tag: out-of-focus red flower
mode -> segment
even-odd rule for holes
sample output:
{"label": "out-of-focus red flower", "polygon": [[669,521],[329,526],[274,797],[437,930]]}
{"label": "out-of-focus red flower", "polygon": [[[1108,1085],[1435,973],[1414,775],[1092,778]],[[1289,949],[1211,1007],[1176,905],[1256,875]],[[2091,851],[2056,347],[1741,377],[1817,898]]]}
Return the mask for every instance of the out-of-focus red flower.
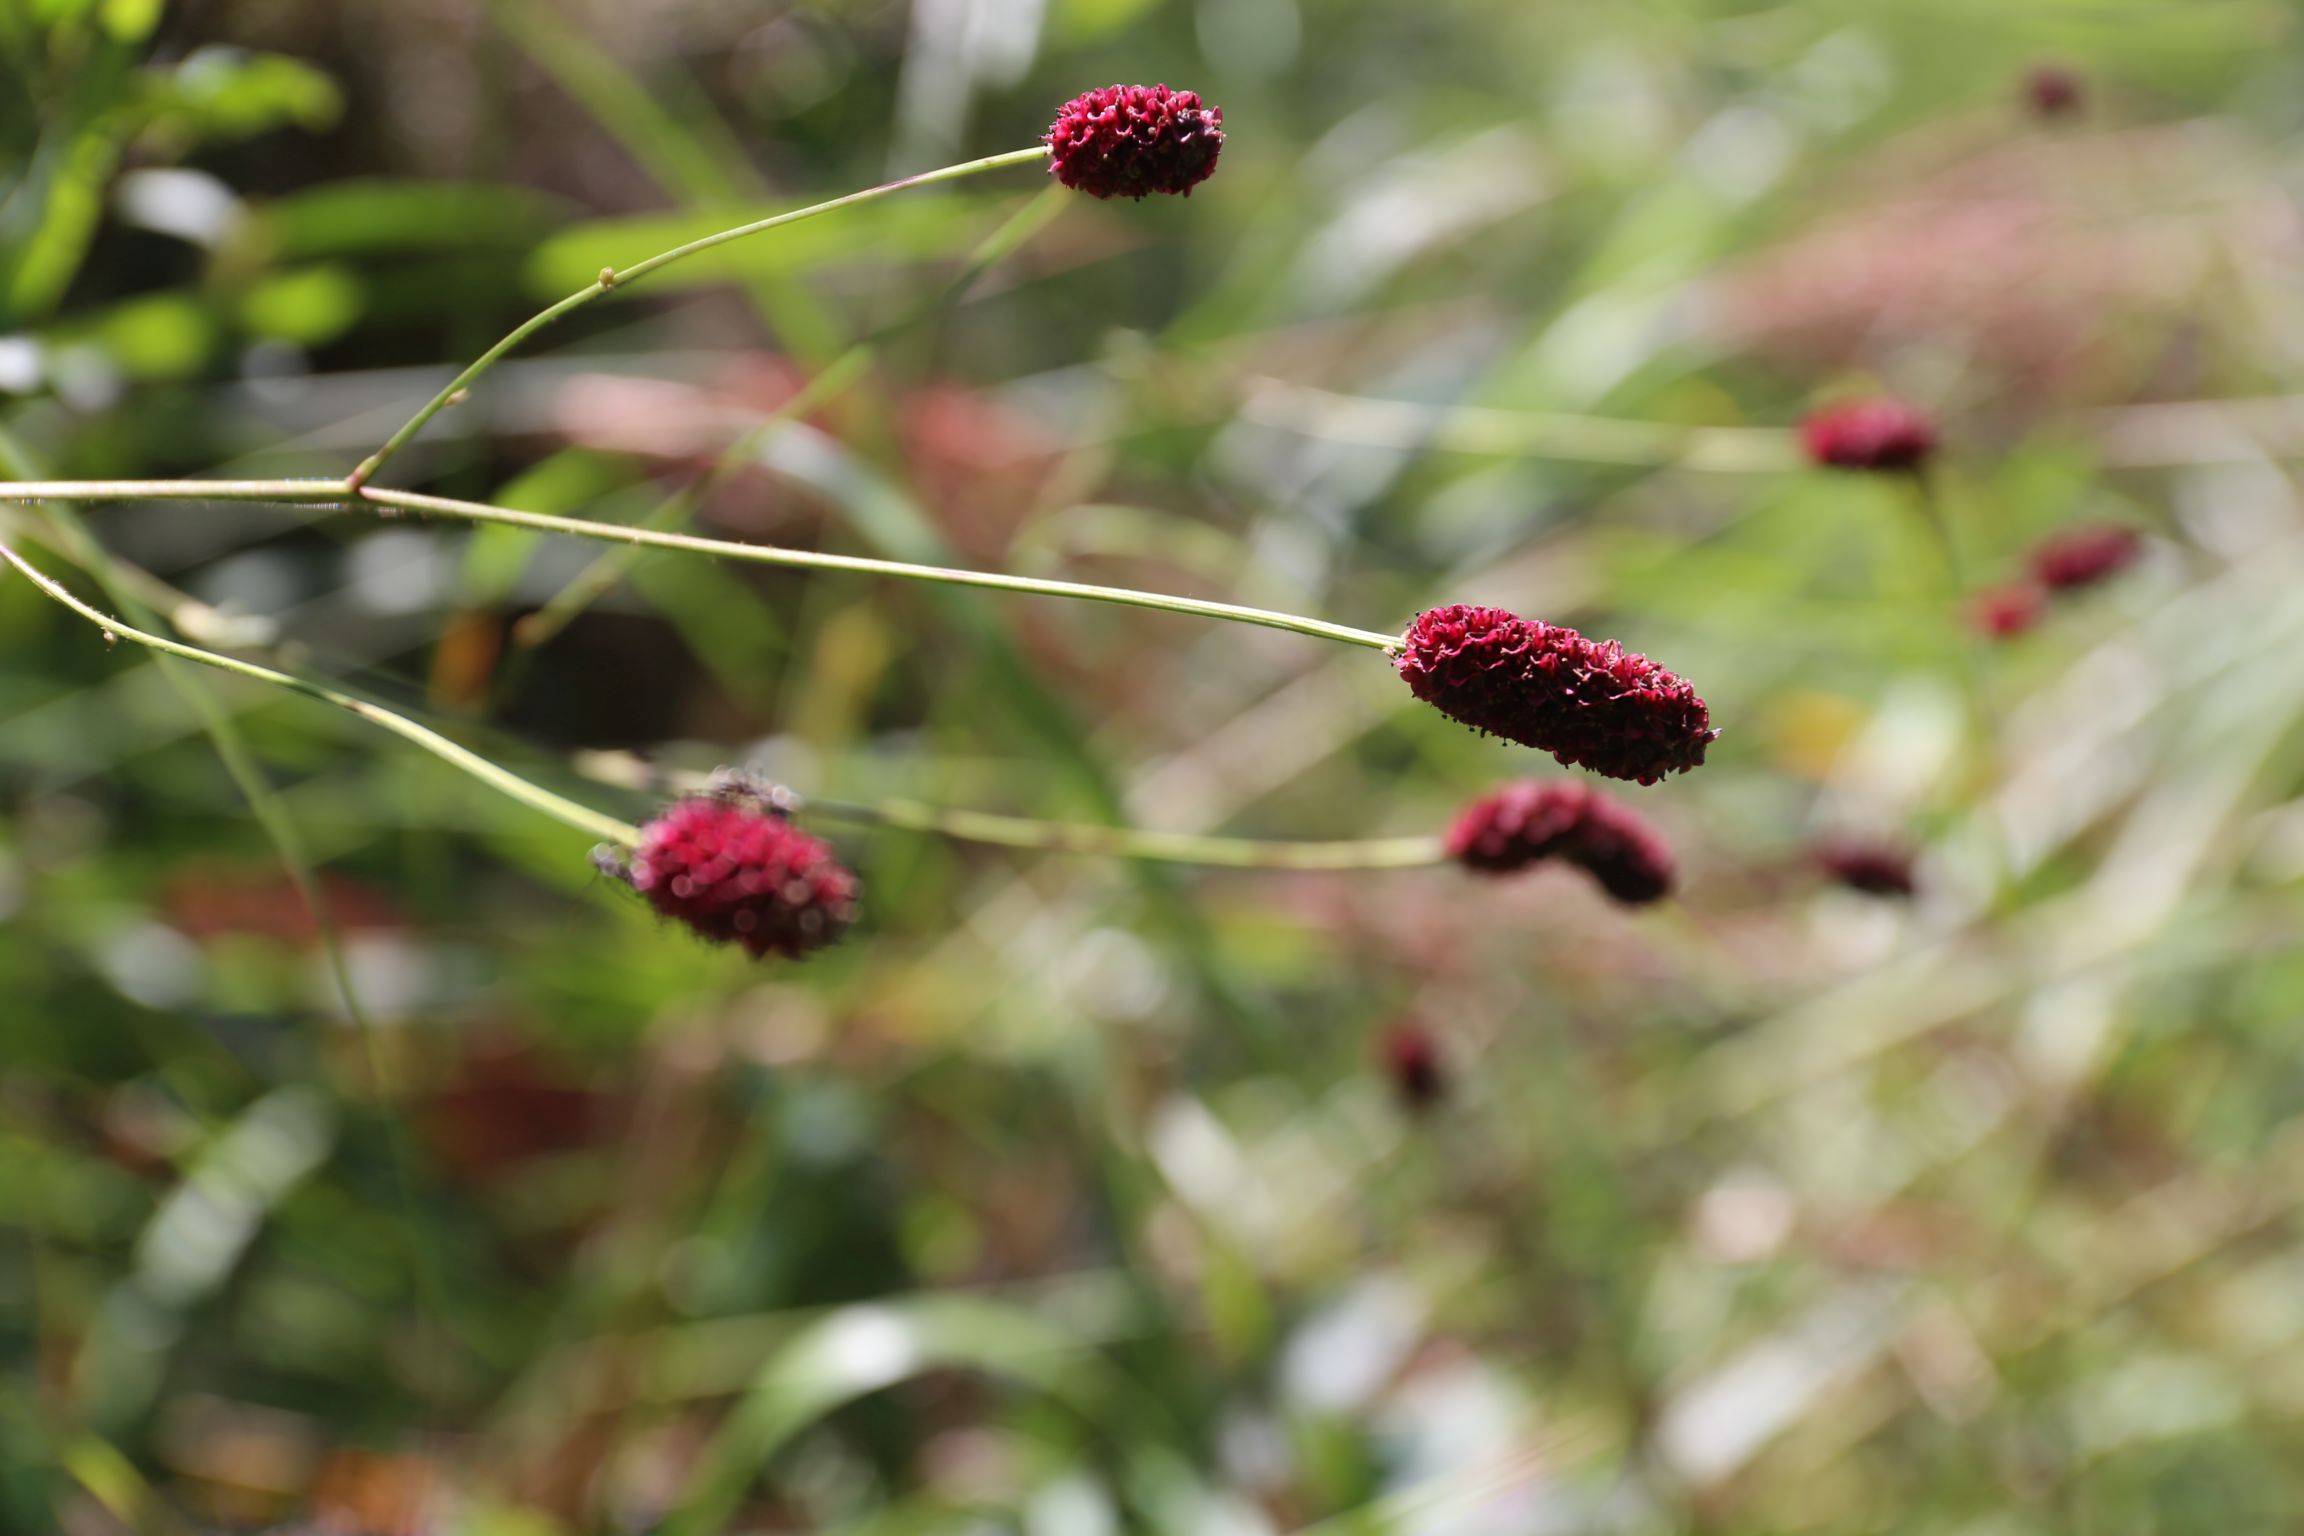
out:
{"label": "out-of-focus red flower", "polygon": [[2044,63],[2031,67],[2024,76],[2022,93],[2025,103],[2034,115],[2043,118],[2058,118],[2076,114],[2085,105],[2086,83],[2080,72],[2067,65]]}
{"label": "out-of-focus red flower", "polygon": [[1428,1028],[1414,1021],[1402,1021],[1385,1032],[1379,1044],[1380,1066],[1404,1106],[1414,1112],[1430,1111],[1446,1098],[1450,1086],[1449,1075],[1439,1040]]}
{"label": "out-of-focus red flower", "polygon": [[1560,859],[1586,870],[1614,900],[1630,905],[1648,904],[1669,895],[1675,880],[1675,863],[1668,845],[1654,828],[1618,801],[1581,783],[1528,781],[1509,785],[1474,802],[1461,813],[1444,839],[1448,855],[1472,870],[1490,874],[1510,874],[1547,860]]}
{"label": "out-of-focus red flower", "polygon": [[[252,869],[201,864],[176,871],[164,884],[161,904],[171,925],[191,938],[204,941],[232,934],[252,934],[299,947],[318,943],[320,933],[312,911],[295,883],[275,868]],[[343,933],[404,929],[408,920],[384,891],[332,870],[320,870],[316,879],[331,923]]]}
{"label": "out-of-focus red flower", "polygon": [[1140,199],[1152,193],[1185,195],[1214,172],[1223,142],[1221,109],[1205,106],[1195,91],[1175,91],[1162,84],[1148,87],[1116,85],[1084,93],[1063,105],[1044,138],[1051,148],[1051,173],[1064,185],[1100,198],[1125,197]]}
{"label": "out-of-focus red flower", "polygon": [[2045,611],[2046,593],[2038,584],[2030,581],[2004,583],[1978,593],[1971,602],[1970,615],[1977,631],[1993,639],[2011,639],[2026,633],[2035,627]]}
{"label": "out-of-focus red flower", "polygon": [[973,557],[995,562],[1005,554],[1020,518],[1034,508],[1062,460],[1065,444],[1046,422],[981,390],[952,380],[927,383],[902,399],[898,422],[909,478],[956,546]]}
{"label": "out-of-focus red flower", "polygon": [[420,1119],[427,1144],[443,1163],[466,1178],[485,1178],[543,1156],[587,1145],[601,1129],[608,1101],[603,1094],[577,1083],[533,1045],[517,1040],[496,1040],[475,1046],[457,1063],[452,1077],[430,1095]]}
{"label": "out-of-focus red flower", "polygon": [[1899,400],[1875,397],[1827,406],[1810,413],[1800,428],[1803,445],[1811,460],[1822,466],[1859,471],[1890,472],[1915,470],[1933,454],[1937,440],[1934,426],[1926,415]]}
{"label": "out-of-focus red flower", "polygon": [[2079,590],[2099,584],[2134,564],[2143,552],[2142,539],[2134,530],[2114,524],[2098,524],[2066,531],[2044,541],[2032,552],[2031,563],[2034,575],[2043,587],[2056,592]]}
{"label": "out-of-focus red flower", "polygon": [[1880,840],[1848,837],[1829,840],[1816,851],[1817,866],[1833,881],[1854,891],[1873,896],[1907,898],[1917,894],[1918,886],[1914,857],[1908,849]]}
{"label": "out-of-focus red flower", "polygon": [[1476,730],[1549,752],[1563,764],[1645,784],[1700,765],[1717,733],[1710,725],[1707,707],[1688,682],[1613,641],[1593,642],[1573,629],[1521,618],[1501,609],[1453,605],[1421,613],[1408,628],[1395,666],[1418,698]]}
{"label": "out-of-focus red flower", "polygon": [[659,914],[684,924],[710,942],[738,944],[756,959],[775,954],[795,959],[838,941],[857,915],[859,884],[829,846],[798,828],[771,802],[740,787],[679,799],[643,828],[641,844],[627,862],[604,865],[638,891]]}

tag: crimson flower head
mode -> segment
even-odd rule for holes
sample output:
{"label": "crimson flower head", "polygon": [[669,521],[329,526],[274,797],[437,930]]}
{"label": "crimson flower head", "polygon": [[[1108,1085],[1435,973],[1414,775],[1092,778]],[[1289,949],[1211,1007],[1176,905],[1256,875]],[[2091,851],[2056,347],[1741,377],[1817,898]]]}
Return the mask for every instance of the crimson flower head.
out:
{"label": "crimson flower head", "polygon": [[1100,198],[1126,197],[1141,199],[1152,192],[1185,195],[1214,172],[1224,139],[1221,109],[1204,105],[1195,91],[1175,91],[1162,84],[1151,86],[1116,85],[1084,93],[1063,105],[1044,138],[1051,150],[1051,173],[1064,185]]}
{"label": "crimson flower head", "polygon": [[1438,1040],[1425,1026],[1411,1021],[1395,1024],[1382,1038],[1379,1049],[1380,1065],[1404,1105],[1412,1111],[1423,1112],[1436,1106],[1448,1095],[1449,1077]]}
{"label": "crimson flower head", "polygon": [[1819,868],[1836,883],[1863,894],[1884,897],[1908,898],[1917,894],[1918,884],[1913,855],[1905,848],[1883,841],[1841,837],[1826,843],[1817,850],[1816,858]]}
{"label": "crimson flower head", "polygon": [[2035,549],[2030,561],[2038,583],[2052,591],[2070,591],[2094,586],[2134,564],[2144,551],[2141,537],[2131,529],[2114,524],[2098,524],[2075,529],[2049,538]]}
{"label": "crimson flower head", "polygon": [[641,895],[662,916],[679,922],[711,942],[739,945],[757,960],[773,954],[795,959],[836,942],[856,918],[859,883],[830,847],[790,822],[780,801],[736,784],[723,784],[711,792],[678,799],[642,829],[641,843],[628,861],[602,864]]}
{"label": "crimson flower head", "polygon": [[1821,466],[1870,472],[1902,472],[1916,469],[1933,454],[1937,442],[1935,428],[1927,416],[1901,401],[1876,397],[1827,406],[1810,413],[1800,428],[1803,445],[1811,460]]}
{"label": "crimson flower head", "polygon": [[2023,78],[2023,94],[2026,104],[2035,115],[2043,119],[2062,117],[2076,113],[2085,105],[2086,87],[2084,77],[2075,69],[2061,64],[2045,63],[2032,67]]}
{"label": "crimson flower head", "polygon": [[1977,631],[1990,638],[2000,640],[2012,639],[2034,629],[2045,610],[2046,592],[2032,581],[2017,581],[1990,588],[1976,595],[1972,602],[1970,616]]}
{"label": "crimson flower head", "polygon": [[1506,786],[1474,802],[1460,814],[1443,841],[1447,855],[1473,871],[1497,875],[1513,873],[1547,860],[1559,859],[1582,868],[1617,902],[1641,906],[1664,898],[1674,887],[1677,867],[1669,846],[1651,825],[1616,800],[1581,783],[1524,781]]}
{"label": "crimson flower head", "polygon": [[1418,698],[1471,728],[1548,752],[1565,765],[1584,767],[1602,775],[1647,784],[1702,764],[1709,744],[1717,737],[1704,702],[1687,681],[1613,641],[1592,641],[1573,629],[1523,618],[1496,608],[1452,605],[1423,612],[1409,626],[1394,665]]}

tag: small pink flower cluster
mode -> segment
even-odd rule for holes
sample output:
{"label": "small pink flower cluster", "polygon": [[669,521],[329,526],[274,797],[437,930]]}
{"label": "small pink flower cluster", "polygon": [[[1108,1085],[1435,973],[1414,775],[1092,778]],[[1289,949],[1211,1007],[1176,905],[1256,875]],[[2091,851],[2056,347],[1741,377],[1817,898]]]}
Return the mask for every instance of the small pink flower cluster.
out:
{"label": "small pink flower cluster", "polygon": [[1938,437],[1932,421],[1917,409],[1901,401],[1883,397],[1849,401],[1820,408],[1806,417],[1799,432],[1808,457],[1819,466],[1876,473],[1903,473],[1918,470],[1935,452]]}
{"label": "small pink flower cluster", "polygon": [[602,868],[637,891],[662,917],[679,922],[710,942],[738,945],[757,960],[773,954],[794,960],[835,943],[855,921],[860,884],[829,845],[801,830],[789,819],[787,802],[775,792],[731,776],[707,793],[678,799],[643,828],[640,845],[628,862],[610,859]]}

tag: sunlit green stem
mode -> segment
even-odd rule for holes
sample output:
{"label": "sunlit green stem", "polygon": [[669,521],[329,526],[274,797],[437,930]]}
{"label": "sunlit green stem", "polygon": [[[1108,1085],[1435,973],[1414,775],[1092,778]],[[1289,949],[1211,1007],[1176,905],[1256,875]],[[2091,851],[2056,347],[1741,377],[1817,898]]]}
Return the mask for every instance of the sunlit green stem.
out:
{"label": "sunlit green stem", "polygon": [[342,481],[285,480],[281,481],[161,481],[21,482],[0,484],[0,501],[209,500],[325,505],[359,503],[369,506],[769,565],[857,573],[1040,596],[1114,604],[1255,625],[1387,651],[1400,649],[1401,637],[1248,606],[1113,587],[725,541],[667,531],[598,522],[376,487],[356,489]]}
{"label": "sunlit green stem", "polygon": [[744,238],[906,190],[1042,160],[1050,153],[1044,145],[1032,147],[933,170],[708,235],[645,259],[623,269],[604,269],[595,281],[528,319],[469,365],[352,473],[350,484],[363,486],[437,415],[504,358],[535,334],[607,293],[682,260]]}
{"label": "sunlit green stem", "polygon": [[1401,637],[1248,606],[1120,588],[761,545],[735,543],[692,535],[588,521],[407,492],[368,488],[359,494],[363,501],[416,513],[530,528],[541,531],[786,567],[841,571],[1040,596],[1069,598],[1250,624],[1385,650],[1398,648]]}
{"label": "sunlit green stem", "polygon": [[[924,304],[851,347],[820,370],[801,390],[757,421],[723,451],[714,467],[697,483],[676,492],[638,523],[645,527],[680,530],[704,499],[722,484],[779,426],[815,411],[863,376],[882,340],[956,302],[993,265],[1009,256],[1053,217],[1067,194],[1063,187],[1053,184],[980,242],[954,278]],[[512,642],[526,650],[542,646],[626,575],[645,551],[628,546],[603,552],[545,604],[512,627]]]}
{"label": "sunlit green stem", "polygon": [[1309,870],[1371,870],[1432,866],[1447,859],[1440,837],[1430,836],[1344,841],[1275,841],[1060,822],[940,807],[907,800],[883,800],[867,804],[808,797],[799,801],[800,814],[837,822],[897,828],[971,842],[1030,850],[1116,857],[1144,861],[1248,869]]}
{"label": "sunlit green stem", "polygon": [[[779,796],[802,819],[858,826],[891,828],[1006,848],[1223,868],[1295,870],[1369,870],[1425,867],[1447,862],[1442,839],[1432,835],[1365,840],[1291,841],[1175,833],[1091,823],[1071,823],[942,807],[903,798],[858,802],[779,792]],[[587,778],[637,792],[659,794],[711,792],[726,775],[662,769],[627,752],[581,754],[576,766]]]}
{"label": "sunlit green stem", "polygon": [[11,548],[0,544],[0,556],[38,586],[45,594],[99,627],[109,638],[129,640],[152,650],[267,683],[328,703],[399,735],[503,793],[588,835],[628,845],[639,841],[637,829],[537,786],[431,729],[364,699],[279,671],[194,647],[128,626],[85,603],[24,560]]}

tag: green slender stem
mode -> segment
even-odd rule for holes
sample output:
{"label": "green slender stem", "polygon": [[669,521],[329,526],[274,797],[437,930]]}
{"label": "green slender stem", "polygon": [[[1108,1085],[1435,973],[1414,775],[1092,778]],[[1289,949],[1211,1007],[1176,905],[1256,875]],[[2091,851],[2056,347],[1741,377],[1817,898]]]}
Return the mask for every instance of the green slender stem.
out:
{"label": "green slender stem", "polygon": [[1260,608],[1121,588],[1087,584],[717,540],[694,535],[593,522],[426,495],[370,487],[358,493],[361,500],[416,513],[530,528],[542,531],[793,568],[843,571],[1030,595],[1068,598],[1244,623],[1388,651],[1399,648],[1401,637]]}
{"label": "green slender stem", "polygon": [[149,649],[283,688],[335,706],[405,738],[501,792],[588,835],[628,845],[638,843],[638,830],[529,782],[437,732],[371,702],[283,672],[208,651],[130,627],[83,602],[2,543],[0,555],[54,600],[98,626],[109,638],[130,640]]}
{"label": "green slender stem", "polygon": [[0,501],[216,501],[296,505],[342,503],[357,494],[347,480],[304,478],[271,480],[176,480],[12,481],[0,484]]}
{"label": "green slender stem", "polygon": [[851,824],[889,827],[1009,848],[1126,858],[1141,861],[1247,869],[1344,871],[1427,867],[1447,861],[1441,838],[1433,836],[1343,841],[1279,841],[1202,835],[1090,824],[1066,823],[935,806],[903,799],[861,803],[807,797],[798,802],[800,815]]}
{"label": "green slender stem", "polygon": [[726,541],[668,531],[598,522],[377,487],[354,488],[342,480],[282,480],[278,481],[158,481],[20,482],[0,484],[0,502],[34,500],[89,501],[131,499],[162,501],[230,500],[247,502],[330,505],[352,503],[480,523],[520,527],[574,537],[793,568],[841,571],[1016,593],[1106,603],[1254,625],[1391,652],[1402,647],[1401,635],[1366,630],[1272,610],[1138,590]]}
{"label": "green slender stem", "polygon": [[525,321],[456,376],[353,472],[349,482],[356,487],[364,485],[436,416],[506,356],[538,332],[611,291],[682,260],[744,238],[917,187],[954,181],[968,176],[1035,162],[1048,156],[1047,146],[1036,146],[933,170],[714,233],[654,255],[621,270],[605,268],[598,279]]}
{"label": "green slender stem", "polygon": [[[1433,835],[1366,840],[1288,841],[1164,832],[1098,823],[1071,823],[942,807],[902,798],[859,802],[800,795],[779,788],[780,799],[802,819],[845,825],[890,828],[1005,848],[1222,868],[1327,871],[1398,869],[1434,866],[1448,861],[1442,839]],[[625,752],[598,752],[578,755],[577,771],[596,782],[641,794],[712,793],[729,775],[663,769]]]}

